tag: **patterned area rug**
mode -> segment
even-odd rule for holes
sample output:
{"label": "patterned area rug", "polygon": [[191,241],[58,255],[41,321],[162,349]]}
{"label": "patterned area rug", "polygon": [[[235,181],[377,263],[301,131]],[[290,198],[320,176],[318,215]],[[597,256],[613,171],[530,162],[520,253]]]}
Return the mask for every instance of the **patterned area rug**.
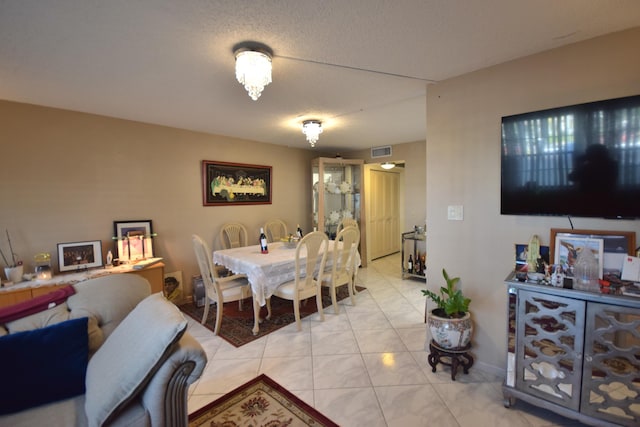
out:
{"label": "patterned area rug", "polygon": [[[224,304],[224,313],[219,333],[221,337],[233,345],[239,347],[285,326],[295,322],[292,301],[271,297],[272,319],[266,320],[267,312],[266,306],[261,308],[260,316],[263,320],[258,335],[254,336],[252,332],[253,324],[253,315],[252,298],[243,300],[243,310],[240,312],[238,302],[232,302]],[[193,304],[185,304],[178,306],[183,312],[199,322],[201,321],[204,311],[204,307],[197,307]],[[315,297],[302,302],[300,309],[301,319],[316,312]],[[215,305],[211,305],[209,310],[208,317],[204,326],[213,331],[215,327],[216,312]],[[322,292],[323,307],[331,306],[331,299],[328,288],[323,287]],[[349,297],[347,286],[342,286],[337,289],[337,297],[338,301]],[[358,293],[367,289],[363,287],[356,286]]]}
{"label": "patterned area rug", "polygon": [[205,426],[210,427],[224,427],[257,426],[280,427],[315,426],[339,426],[310,406],[303,402],[267,376],[263,374],[189,415],[189,427]]}

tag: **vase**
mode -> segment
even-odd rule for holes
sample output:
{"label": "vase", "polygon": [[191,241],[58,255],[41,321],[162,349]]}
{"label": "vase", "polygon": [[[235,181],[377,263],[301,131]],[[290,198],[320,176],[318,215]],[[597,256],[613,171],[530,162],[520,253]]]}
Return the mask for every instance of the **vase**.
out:
{"label": "vase", "polygon": [[428,320],[428,324],[432,339],[441,348],[451,350],[461,349],[467,346],[470,341],[473,329],[470,313],[468,311],[463,317],[457,318],[450,318],[438,315],[439,308],[431,311]]}
{"label": "vase", "polygon": [[23,274],[24,272],[23,265],[17,265],[19,266],[11,267],[5,267],[4,269],[7,280],[14,283],[18,283],[22,281],[23,279]]}

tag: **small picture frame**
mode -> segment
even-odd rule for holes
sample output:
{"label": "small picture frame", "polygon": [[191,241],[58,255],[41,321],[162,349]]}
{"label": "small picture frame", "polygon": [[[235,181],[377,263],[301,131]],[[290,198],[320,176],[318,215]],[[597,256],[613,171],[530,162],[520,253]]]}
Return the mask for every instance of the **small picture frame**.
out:
{"label": "small picture frame", "polygon": [[101,240],[90,241],[63,243],[57,243],[58,253],[59,272],[84,270],[103,266]]}
{"label": "small picture frame", "polygon": [[604,247],[602,239],[597,239],[557,235],[555,242],[554,264],[561,266],[566,277],[574,277],[574,267],[580,252],[587,250],[592,252],[598,263],[598,278],[602,280],[603,274],[603,261]]}
{"label": "small picture frame", "polygon": [[114,221],[114,238],[117,242],[116,246],[117,256],[120,261],[132,261],[141,260],[154,257],[152,237],[154,236],[152,226],[152,220],[133,220],[129,221]]}
{"label": "small picture frame", "polygon": [[181,303],[184,295],[183,288],[182,271],[177,271],[173,272],[164,274],[163,295],[170,301],[177,305]]}

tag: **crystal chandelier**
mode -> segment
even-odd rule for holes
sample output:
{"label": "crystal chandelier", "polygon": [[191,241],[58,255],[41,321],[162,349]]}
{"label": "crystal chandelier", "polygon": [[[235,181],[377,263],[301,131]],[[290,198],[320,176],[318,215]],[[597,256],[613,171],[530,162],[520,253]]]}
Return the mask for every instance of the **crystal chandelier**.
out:
{"label": "crystal chandelier", "polygon": [[319,138],[319,136],[323,131],[322,127],[322,123],[318,120],[305,120],[302,127],[302,131],[306,136],[307,141],[310,143],[311,147],[315,147],[315,145]]}
{"label": "crystal chandelier", "polygon": [[236,60],[236,77],[239,83],[241,83],[247,91],[249,95],[254,101],[259,98],[265,86],[272,82],[272,56],[270,52],[265,49],[255,50],[247,48],[240,48],[234,52]]}

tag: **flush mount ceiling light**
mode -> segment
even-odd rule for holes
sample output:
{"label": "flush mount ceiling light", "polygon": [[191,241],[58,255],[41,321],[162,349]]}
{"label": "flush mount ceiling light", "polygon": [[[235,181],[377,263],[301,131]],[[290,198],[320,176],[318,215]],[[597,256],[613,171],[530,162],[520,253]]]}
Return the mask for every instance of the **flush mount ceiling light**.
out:
{"label": "flush mount ceiling light", "polygon": [[307,120],[303,121],[302,129],[302,133],[306,135],[306,140],[310,143],[311,147],[315,147],[320,135],[323,131],[322,127],[322,123],[318,120],[312,119],[314,120]]}
{"label": "flush mount ceiling light", "polygon": [[260,97],[265,86],[272,82],[272,58],[273,54],[270,48],[264,45],[258,44],[242,44],[234,47],[234,53],[236,60],[236,78],[244,87],[247,91],[250,97],[255,101]]}
{"label": "flush mount ceiling light", "polygon": [[396,166],[395,165],[394,163],[386,162],[382,164],[381,165],[382,168],[387,170],[392,169]]}

